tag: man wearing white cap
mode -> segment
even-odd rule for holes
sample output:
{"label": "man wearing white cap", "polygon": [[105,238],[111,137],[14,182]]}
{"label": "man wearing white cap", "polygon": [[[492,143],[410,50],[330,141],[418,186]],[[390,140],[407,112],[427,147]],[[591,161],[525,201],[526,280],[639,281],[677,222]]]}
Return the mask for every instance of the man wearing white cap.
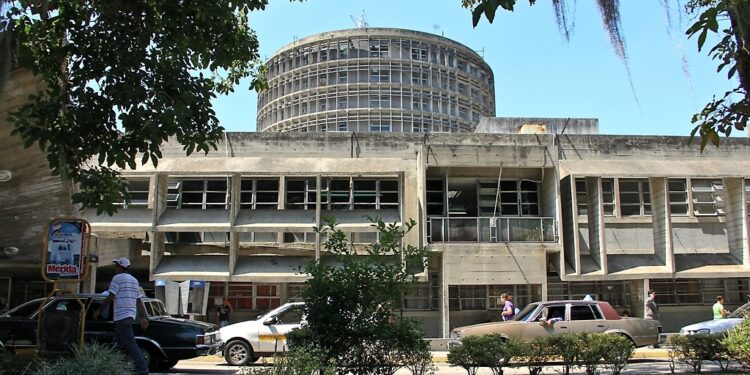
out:
{"label": "man wearing white cap", "polygon": [[112,280],[108,290],[108,295],[104,302],[94,313],[94,319],[98,319],[102,310],[107,308],[114,300],[114,315],[115,331],[118,347],[127,350],[130,357],[134,362],[137,374],[148,374],[148,365],[142,355],[136,342],[133,330],[133,324],[137,316],[137,311],[141,314],[140,325],[142,329],[146,329],[148,325],[147,313],[141,298],[145,298],[138,282],[133,276],[128,273],[130,262],[127,258],[119,258],[114,261],[116,273]]}

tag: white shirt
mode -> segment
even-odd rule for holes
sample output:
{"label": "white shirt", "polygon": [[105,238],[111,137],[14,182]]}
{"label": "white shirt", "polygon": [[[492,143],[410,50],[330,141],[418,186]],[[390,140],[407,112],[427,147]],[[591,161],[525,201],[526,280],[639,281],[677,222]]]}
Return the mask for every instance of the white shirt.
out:
{"label": "white shirt", "polygon": [[118,321],[129,317],[135,319],[137,314],[136,302],[138,298],[145,298],[138,282],[133,276],[127,273],[119,273],[113,277],[108,291],[115,296],[114,301],[114,321]]}

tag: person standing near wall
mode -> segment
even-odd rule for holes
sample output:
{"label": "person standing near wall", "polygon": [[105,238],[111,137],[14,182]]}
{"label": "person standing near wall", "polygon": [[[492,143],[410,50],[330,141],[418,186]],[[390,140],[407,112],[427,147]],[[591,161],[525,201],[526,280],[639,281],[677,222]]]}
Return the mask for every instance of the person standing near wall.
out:
{"label": "person standing near wall", "polygon": [[127,258],[119,258],[113,261],[116,273],[110,284],[107,297],[104,302],[94,313],[93,318],[98,320],[102,310],[106,309],[114,300],[114,318],[116,342],[119,348],[126,350],[135,365],[136,374],[148,374],[148,366],[136,342],[133,330],[133,325],[138,315],[141,329],[145,330],[148,326],[148,316],[142,298],[146,298],[136,278],[128,273],[130,262]]}
{"label": "person standing near wall", "polygon": [[724,307],[724,296],[720,295],[716,297],[717,301],[713,306],[712,309],[713,315],[713,319],[722,319],[726,318],[729,314],[729,310],[728,312]]}
{"label": "person standing near wall", "polygon": [[218,315],[219,317],[220,327],[224,327],[230,324],[230,313],[233,312],[233,308],[228,298],[224,298],[222,303],[219,307]]}
{"label": "person standing near wall", "polygon": [[648,298],[647,298],[645,314],[644,318],[648,320],[658,320],[658,307],[655,301],[655,297],[656,293],[652,290],[649,290],[648,293]]}
{"label": "person standing near wall", "polygon": [[506,293],[502,293],[500,297],[501,301],[503,304],[503,309],[501,313],[502,319],[504,321],[512,320],[515,315],[515,307],[512,301],[512,296]]}

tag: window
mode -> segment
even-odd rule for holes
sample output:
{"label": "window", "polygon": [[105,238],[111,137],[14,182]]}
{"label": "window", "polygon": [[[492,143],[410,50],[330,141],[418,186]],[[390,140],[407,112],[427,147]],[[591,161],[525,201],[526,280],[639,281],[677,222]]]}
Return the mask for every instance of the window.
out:
{"label": "window", "polygon": [[432,310],[431,286],[427,283],[416,283],[406,292],[403,298],[403,306],[404,310]]}
{"label": "window", "polygon": [[[614,178],[601,178],[602,190],[602,198],[603,212],[605,216],[614,216],[615,207],[614,194]],[[588,200],[587,202],[588,187],[585,178],[576,178],[575,182],[576,186],[576,199],[578,215],[588,215]]]}
{"label": "window", "polygon": [[622,216],[646,216],[651,215],[651,210],[649,184],[648,180],[642,179],[619,179],[620,199],[620,211]]}
{"label": "window", "polygon": [[279,179],[258,179],[242,178],[241,182],[240,201],[240,207],[243,209],[278,209],[278,199]]}
{"label": "window", "polygon": [[412,71],[412,74],[411,83],[415,85],[422,85],[426,86],[428,82],[428,73],[420,70],[416,70],[418,71]]}
{"label": "window", "polygon": [[746,179],[745,181],[744,179],[744,185],[745,197],[747,209],[747,215],[750,216],[750,180]]}
{"label": "window", "polygon": [[423,61],[427,61],[428,52],[426,48],[420,47],[412,47],[411,50],[411,58],[414,60]]}
{"label": "window", "polygon": [[[281,305],[280,287],[276,285],[244,283],[229,283],[227,296],[235,310],[261,311],[265,312]],[[220,302],[224,294],[224,283],[211,283],[209,290],[208,308],[211,310],[215,307],[214,302],[217,298]]]}
{"label": "window", "polygon": [[593,320],[597,319],[595,314],[590,305],[571,305],[571,320]]}
{"label": "window", "polygon": [[300,107],[300,113],[303,114],[307,114],[308,112],[308,103],[302,103]]}
{"label": "window", "polygon": [[429,100],[418,93],[414,93],[412,99],[412,108],[415,110],[420,110],[429,111]]}
{"label": "window", "polygon": [[117,205],[125,209],[132,208],[148,208],[149,186],[150,183],[148,179],[126,179],[128,195],[129,193],[130,202],[121,202]]}
{"label": "window", "polygon": [[575,178],[575,189],[576,195],[577,211],[578,215],[588,215],[587,189],[586,178]]}
{"label": "window", "polygon": [[302,55],[302,65],[308,65],[309,63],[309,54],[310,53],[306,52]]}
{"label": "window", "polygon": [[671,215],[682,216],[687,216],[689,212],[687,182],[685,179],[668,179],[668,190],[670,209]]}
{"label": "window", "polygon": [[428,131],[428,125],[420,121],[414,121],[412,125],[412,132],[417,133],[427,133]]}
{"label": "window", "polygon": [[337,127],[337,131],[343,132],[348,131],[348,126],[347,122],[338,122]]}
{"label": "window", "polygon": [[338,46],[338,58],[340,59],[344,59],[348,57],[349,42],[340,42]]}
{"label": "window", "polygon": [[382,67],[377,66],[370,68],[370,75],[369,82],[388,82],[390,79],[390,70],[386,67]]}
{"label": "window", "polygon": [[370,132],[390,132],[391,128],[390,124],[386,123],[375,123],[370,125]]}
{"label": "window", "polygon": [[321,50],[319,53],[319,58],[321,62],[327,61],[328,57],[328,50]]}
{"label": "window", "polygon": [[286,209],[315,209],[316,205],[316,182],[315,178],[293,178],[287,180],[286,187]]}
{"label": "window", "polygon": [[465,84],[463,83],[459,83],[458,86],[458,92],[465,95],[467,93],[467,89]]}
{"label": "window", "polygon": [[390,106],[390,97],[386,95],[374,95],[370,97],[370,107],[375,108],[389,108]]}
{"label": "window", "polygon": [[343,68],[339,68],[338,75],[338,83],[343,84],[348,83],[348,68],[342,67]]}
{"label": "window", "polygon": [[221,179],[201,180],[188,179],[182,180],[170,180],[168,183],[167,206],[172,208],[189,209],[228,209],[230,191],[228,185],[228,178]]}
{"label": "window", "polygon": [[374,40],[370,42],[370,54],[369,52],[370,57],[388,57],[388,40]]}
{"label": "window", "polygon": [[287,302],[303,302],[302,292],[309,286],[307,284],[299,283],[290,283],[287,287]]}
{"label": "window", "polygon": [[326,111],[327,109],[327,103],[325,101],[320,103],[320,111]]}
{"label": "window", "polygon": [[457,297],[460,310],[485,310],[487,299],[486,286],[482,285],[462,285],[456,287],[449,291],[449,294],[453,294],[451,292],[457,292]]}
{"label": "window", "polygon": [[344,109],[348,108],[348,99],[345,97],[339,97],[337,103],[337,108],[340,109]]}
{"label": "window", "polygon": [[709,216],[724,215],[724,203],[723,194],[724,190],[722,182],[717,180],[692,179],[691,182],[693,212],[695,216]]}
{"label": "window", "polygon": [[[534,181],[526,180],[503,180],[500,182],[499,191],[496,180],[492,182],[488,181],[479,183],[480,205],[480,213],[484,216],[539,216],[539,183]],[[497,207],[494,206],[497,201]]]}
{"label": "window", "polygon": [[426,200],[427,216],[444,215],[444,210],[445,198],[444,194],[445,188],[444,180],[428,179],[426,185]]}

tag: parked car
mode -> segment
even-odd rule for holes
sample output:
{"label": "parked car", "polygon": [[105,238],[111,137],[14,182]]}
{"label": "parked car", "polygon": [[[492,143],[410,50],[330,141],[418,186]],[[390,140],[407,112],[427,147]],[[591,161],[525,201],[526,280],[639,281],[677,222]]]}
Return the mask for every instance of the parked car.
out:
{"label": "parked car", "polygon": [[262,356],[268,356],[287,351],[286,334],[292,330],[300,327],[303,321],[304,303],[299,302],[287,303],[255,319],[229,325],[220,329],[222,339],[225,343],[223,355],[229,365],[244,365],[255,362]]}
{"label": "parked car", "polygon": [[621,318],[608,302],[594,301],[574,300],[576,301],[551,301],[534,303],[530,304],[510,321],[486,323],[455,328],[451,333],[449,346],[458,345],[463,338],[474,335],[499,334],[506,338],[516,338],[525,341],[531,341],[538,337],[567,333],[580,333],[578,332],[620,334],[628,339],[637,347],[657,344],[659,340],[659,321],[636,318]]}
{"label": "parked car", "polygon": [[741,323],[750,312],[750,303],[747,303],[739,307],[733,311],[724,319],[715,319],[701,322],[682,327],[680,330],[680,334],[684,335],[699,334],[703,333],[707,334],[718,333],[723,333],[728,331]]}
{"label": "parked car", "polygon": [[[143,301],[148,314],[149,324],[147,330],[142,330],[137,322],[134,322],[134,333],[138,344],[149,365],[149,371],[161,371],[171,368],[180,360],[219,353],[224,348],[216,325],[198,321],[174,318],[169,316],[161,300],[147,298]],[[55,332],[54,337],[60,337],[59,343],[53,339],[47,339],[50,346],[65,346],[69,344],[64,337],[75,329],[75,323],[82,307],[73,295],[55,296],[50,300],[36,299],[23,304],[0,316],[0,340],[4,345],[6,350],[13,350],[39,347],[37,340],[38,309],[44,304],[43,326],[47,323]],[[93,313],[104,301],[105,295],[78,295],[86,310],[84,339],[88,342],[95,341],[108,343],[114,341],[114,324],[111,319],[113,315],[112,304],[99,320],[92,320]]]}

